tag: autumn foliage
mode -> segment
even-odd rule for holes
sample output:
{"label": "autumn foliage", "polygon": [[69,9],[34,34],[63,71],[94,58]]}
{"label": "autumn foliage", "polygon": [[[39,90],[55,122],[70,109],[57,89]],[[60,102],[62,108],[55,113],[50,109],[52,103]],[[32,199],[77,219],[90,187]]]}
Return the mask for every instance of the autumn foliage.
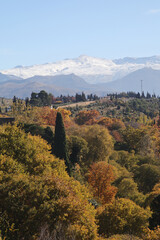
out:
{"label": "autumn foliage", "polygon": [[160,238],[160,226],[158,226],[153,230],[147,229],[146,232],[146,234],[144,234],[143,239],[146,240],[159,240]]}
{"label": "autumn foliage", "polygon": [[46,106],[47,107],[27,107],[25,111],[23,110],[22,109],[20,113],[16,108],[13,112],[13,115],[11,116],[15,117],[16,121],[30,124],[46,125],[51,126],[55,126],[55,124],[57,112],[60,112],[62,115],[64,123],[65,126],[69,126],[73,123],[72,122],[70,118],[71,112],[68,110],[62,108],[54,109],[55,108],[51,109],[50,107]]}
{"label": "autumn foliage", "polygon": [[95,163],[92,165],[91,165],[88,176],[88,181],[92,188],[93,188],[94,194],[96,197],[102,201],[102,203],[108,203],[112,202],[114,198],[117,191],[117,188],[111,185],[111,184],[115,178],[114,175],[112,168],[113,167],[106,162],[104,161],[100,161],[102,162]]}
{"label": "autumn foliage", "polygon": [[100,113],[96,110],[87,110],[89,111],[83,110],[85,111],[80,111],[77,115],[75,119],[75,122],[80,125],[86,124],[87,125],[91,125],[97,122],[97,120],[100,116]]}
{"label": "autumn foliage", "polygon": [[[152,207],[160,193],[160,129],[157,120],[159,118],[153,108],[153,99],[148,100],[149,110],[142,99],[124,100],[106,98],[105,101],[94,102],[91,109],[90,104],[86,106],[69,106],[68,109],[43,107],[33,107],[20,101],[13,105],[11,115],[18,122],[18,126],[0,126],[0,239],[15,240],[36,240],[55,239],[78,240],[115,239],[133,239],[160,240],[159,218],[155,218],[159,213],[160,209],[159,202],[156,206],[156,212]],[[64,161],[65,157],[55,156],[56,140],[55,128],[57,112],[61,113],[63,119],[66,138],[57,139],[60,144],[59,152],[62,153],[62,144],[65,144],[65,151],[67,155],[68,166],[70,166],[70,177],[67,173]],[[155,223],[152,230],[147,229],[152,219]],[[62,134],[58,130],[58,138]],[[154,106],[160,101],[157,99]],[[97,237],[97,228],[100,232]],[[21,128],[25,129],[26,135]],[[63,129],[62,124],[59,129]]]}
{"label": "autumn foliage", "polygon": [[66,126],[70,125],[71,121],[70,117],[68,117],[72,114],[71,113],[70,111],[62,108],[55,109],[51,109],[49,107],[45,107],[41,108],[40,114],[40,118],[43,124],[46,125],[55,126],[56,119],[57,113],[58,112],[60,112],[61,113],[63,118],[64,124]]}
{"label": "autumn foliage", "polygon": [[24,239],[28,240],[33,239],[38,239],[42,227],[47,225],[51,234],[56,232],[59,225],[64,226],[58,234],[63,234],[63,239],[71,239],[73,235],[77,240],[82,239],[91,240],[96,239],[97,233],[96,234],[95,213],[94,208],[89,204],[88,200],[91,196],[87,189],[74,179],[69,177],[65,169],[64,161],[56,158],[49,152],[50,148],[44,140],[37,136],[31,136],[24,133],[21,129],[14,125],[15,126],[6,126],[0,127],[0,153],[0,231],[0,237],[9,240],[18,239],[16,240]]}
{"label": "autumn foliage", "polygon": [[98,212],[97,218],[99,223],[99,231],[103,236],[108,237],[114,234],[125,234],[123,233],[132,234],[140,237],[145,234],[145,228],[147,228],[148,224],[148,219],[150,216],[150,211],[144,209],[139,206],[137,206],[133,201],[126,199],[122,198],[116,200],[112,203],[108,204],[106,204],[104,210]]}
{"label": "autumn foliage", "polygon": [[97,121],[97,124],[102,125],[106,127],[110,130],[113,130],[124,129],[125,127],[124,123],[119,119],[114,118],[102,117]]}
{"label": "autumn foliage", "polygon": [[124,123],[119,119],[114,118],[102,117],[98,111],[96,110],[83,110],[78,113],[75,118],[75,122],[79,125],[89,125],[98,124],[103,126],[109,129],[109,130],[113,130],[124,129],[125,127]]}

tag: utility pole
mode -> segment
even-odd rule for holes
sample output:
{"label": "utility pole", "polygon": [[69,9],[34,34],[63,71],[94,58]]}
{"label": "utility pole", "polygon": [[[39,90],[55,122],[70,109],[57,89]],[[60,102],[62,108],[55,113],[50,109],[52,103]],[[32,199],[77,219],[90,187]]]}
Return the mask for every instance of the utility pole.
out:
{"label": "utility pole", "polygon": [[142,97],[143,87],[143,80],[139,80],[141,81],[141,95]]}

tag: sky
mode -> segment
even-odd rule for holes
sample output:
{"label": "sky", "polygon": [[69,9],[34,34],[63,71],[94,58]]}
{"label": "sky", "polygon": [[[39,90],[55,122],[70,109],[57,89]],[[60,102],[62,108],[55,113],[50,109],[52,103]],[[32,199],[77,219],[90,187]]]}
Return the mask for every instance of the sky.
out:
{"label": "sky", "polygon": [[143,57],[156,55],[160,55],[160,0],[0,0],[0,70],[12,68],[18,65],[29,66],[35,64],[41,64],[49,62],[54,62],[70,58],[76,58],[81,55],[110,59],[114,59],[126,57]]}

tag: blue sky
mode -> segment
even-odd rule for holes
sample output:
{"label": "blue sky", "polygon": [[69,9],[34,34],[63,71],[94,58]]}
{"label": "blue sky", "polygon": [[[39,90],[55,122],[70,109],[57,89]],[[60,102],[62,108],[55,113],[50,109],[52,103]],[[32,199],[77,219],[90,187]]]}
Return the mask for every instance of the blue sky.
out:
{"label": "blue sky", "polygon": [[69,58],[75,58],[81,55],[86,55],[110,59],[121,58],[127,56],[137,57],[144,56],[160,55],[160,0],[0,0],[0,70],[4,69],[11,68],[17,65],[25,65],[39,64],[49,62],[53,62]]}

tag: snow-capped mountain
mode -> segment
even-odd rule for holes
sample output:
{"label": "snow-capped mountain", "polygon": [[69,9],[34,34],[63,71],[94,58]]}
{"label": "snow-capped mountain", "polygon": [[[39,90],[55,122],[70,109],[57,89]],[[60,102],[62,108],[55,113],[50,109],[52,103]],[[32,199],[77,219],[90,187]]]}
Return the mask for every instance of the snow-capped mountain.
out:
{"label": "snow-capped mountain", "polygon": [[117,59],[113,60],[114,63],[119,64],[124,64],[128,63],[137,64],[160,64],[160,56],[154,56],[150,57],[145,57],[135,58],[127,57],[119,59]]}
{"label": "snow-capped mountain", "polygon": [[144,58],[131,58],[127,57],[122,59],[110,60],[98,58],[83,55],[79,57],[74,59],[65,59],[65,60],[53,63],[49,63],[24,67],[22,66],[18,66],[12,69],[1,71],[1,73],[9,75],[14,75],[24,79],[32,77],[37,75],[42,76],[52,76],[61,75],[74,74],[82,78],[88,82],[91,83],[107,82],[122,78],[128,74],[140,69],[147,67],[151,67],[151,68],[159,70],[160,68],[160,56],[156,56]]}
{"label": "snow-capped mountain", "polygon": [[12,97],[15,95],[22,98],[29,97],[32,91],[38,92],[43,89],[44,90],[51,93],[56,96],[61,94],[65,95],[69,94],[72,95],[84,91],[86,94],[91,93],[103,96],[110,92],[133,91],[141,91],[141,80],[143,80],[143,90],[146,92],[155,93],[160,96],[160,56],[156,56],[144,58],[131,58],[127,57],[122,59],[110,60],[103,59],[85,56],[84,55],[74,59],[67,59],[60,62],[29,66],[28,67],[18,66],[12,69],[6,70],[0,72],[0,97]]}

